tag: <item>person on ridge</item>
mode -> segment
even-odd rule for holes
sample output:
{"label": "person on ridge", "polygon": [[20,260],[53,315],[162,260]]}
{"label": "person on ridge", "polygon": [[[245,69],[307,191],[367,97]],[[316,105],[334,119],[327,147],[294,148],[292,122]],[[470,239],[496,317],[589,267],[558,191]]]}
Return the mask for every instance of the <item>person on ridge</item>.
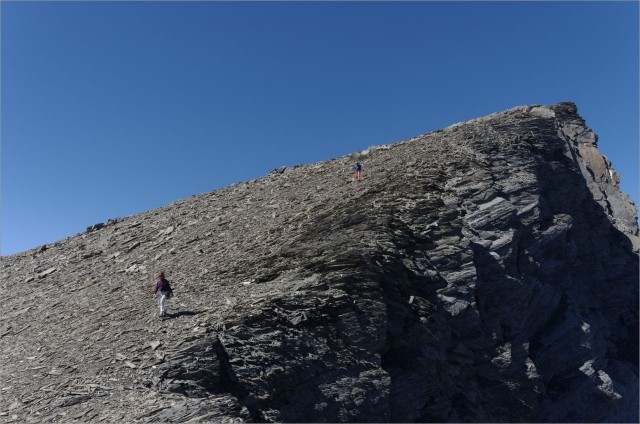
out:
{"label": "person on ridge", "polygon": [[355,167],[354,165],[355,176],[354,174],[355,180],[359,182],[361,178],[362,166],[359,162],[356,162]]}
{"label": "person on ridge", "polygon": [[158,302],[160,310],[160,316],[166,316],[166,300],[172,296],[173,292],[169,282],[165,277],[164,271],[160,271],[157,276],[156,285],[154,293],[154,297],[157,297],[157,294],[159,291],[160,295]]}

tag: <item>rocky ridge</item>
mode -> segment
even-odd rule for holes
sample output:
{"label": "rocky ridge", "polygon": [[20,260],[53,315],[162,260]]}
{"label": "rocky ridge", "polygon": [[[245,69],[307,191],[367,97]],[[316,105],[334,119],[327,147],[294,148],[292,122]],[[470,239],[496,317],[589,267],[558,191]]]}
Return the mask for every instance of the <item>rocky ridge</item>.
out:
{"label": "rocky ridge", "polygon": [[[571,104],[519,107],[407,140],[312,165],[279,168],[265,177],[175,202],[163,208],[89,227],[85,233],[20,254],[2,257],[0,268],[3,301],[0,316],[0,420],[11,422],[277,422],[454,422],[469,421],[553,422],[638,421],[638,234],[636,207],[619,189],[619,177],[597,149],[597,139]],[[155,271],[165,269],[177,295],[169,301],[170,318],[159,319],[152,296]],[[364,164],[363,182],[352,182],[350,170],[355,159]]]}

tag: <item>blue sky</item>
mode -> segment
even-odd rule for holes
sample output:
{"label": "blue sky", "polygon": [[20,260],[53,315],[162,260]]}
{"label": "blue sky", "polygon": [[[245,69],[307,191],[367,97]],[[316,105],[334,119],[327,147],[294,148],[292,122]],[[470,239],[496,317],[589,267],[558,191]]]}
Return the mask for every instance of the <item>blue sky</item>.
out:
{"label": "blue sky", "polygon": [[599,147],[622,176],[622,189],[638,203],[638,2],[324,2],[1,2],[1,201],[0,254],[11,254],[80,233],[89,225],[163,206],[173,201],[264,175],[280,166],[315,162],[362,150],[368,146],[402,140],[459,122],[521,105],[574,101],[588,124],[599,136]]}

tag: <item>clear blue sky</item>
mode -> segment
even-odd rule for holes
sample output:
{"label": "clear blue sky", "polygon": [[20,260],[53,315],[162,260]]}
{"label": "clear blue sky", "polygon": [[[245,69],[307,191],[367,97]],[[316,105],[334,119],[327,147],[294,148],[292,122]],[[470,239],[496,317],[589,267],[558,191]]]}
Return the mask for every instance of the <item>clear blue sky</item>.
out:
{"label": "clear blue sky", "polygon": [[461,3],[410,2],[368,3],[317,2],[239,3],[217,2],[1,2],[1,60],[1,254],[10,254],[74,235],[92,224],[153,209],[179,199],[264,175],[278,166],[317,162],[361,150],[369,146],[402,140],[459,122],[521,105],[574,101],[588,124],[600,137],[599,146],[622,176],[622,189],[638,202],[638,2],[524,2]]}

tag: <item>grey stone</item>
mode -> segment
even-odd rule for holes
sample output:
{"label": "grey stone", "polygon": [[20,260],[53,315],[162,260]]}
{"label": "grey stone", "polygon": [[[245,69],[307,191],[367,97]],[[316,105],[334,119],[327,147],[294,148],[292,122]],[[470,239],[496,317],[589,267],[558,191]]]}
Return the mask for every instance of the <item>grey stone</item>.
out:
{"label": "grey stone", "polygon": [[52,267],[38,273],[38,278],[44,278],[49,275],[57,271],[57,269],[56,267]]}

